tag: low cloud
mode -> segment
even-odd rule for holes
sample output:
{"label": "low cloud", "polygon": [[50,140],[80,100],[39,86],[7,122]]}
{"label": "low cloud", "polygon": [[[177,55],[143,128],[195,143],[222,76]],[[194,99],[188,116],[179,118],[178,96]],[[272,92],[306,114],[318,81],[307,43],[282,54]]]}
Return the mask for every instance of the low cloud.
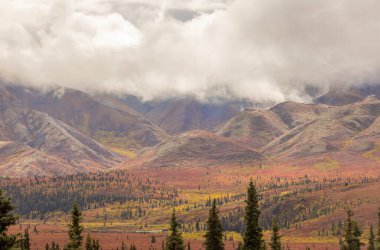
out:
{"label": "low cloud", "polygon": [[325,91],[331,88],[341,88],[355,85],[379,83],[380,77],[380,17],[378,13],[380,2],[375,0],[336,0],[305,1],[301,0],[229,0],[169,0],[165,1],[147,0],[140,1],[102,0],[72,1],[28,0],[0,1],[0,76],[4,81],[44,88],[61,86],[85,90],[135,94],[145,99],[164,98],[180,95],[192,95],[201,99],[218,98],[247,98],[258,102],[291,100],[308,101],[307,89],[316,88]]}

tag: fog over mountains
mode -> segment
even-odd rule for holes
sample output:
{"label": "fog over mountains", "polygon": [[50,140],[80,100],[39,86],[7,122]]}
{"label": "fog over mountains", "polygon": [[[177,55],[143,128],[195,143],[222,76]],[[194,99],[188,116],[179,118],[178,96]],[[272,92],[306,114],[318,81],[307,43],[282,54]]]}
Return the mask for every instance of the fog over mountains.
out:
{"label": "fog over mountains", "polygon": [[192,96],[199,100],[232,99],[247,99],[261,103],[276,103],[284,101],[311,102],[310,91],[319,95],[331,90],[380,82],[380,61],[378,28],[380,3],[375,0],[353,1],[335,1],[323,0],[310,3],[300,0],[281,1],[277,0],[262,1],[254,0],[210,0],[202,1],[164,0],[122,1],[118,0],[64,1],[36,0],[18,1],[0,1],[0,77],[5,81],[42,88],[65,87],[94,92],[130,93],[146,100],[165,99],[180,96]]}
{"label": "fog over mountains", "polygon": [[227,164],[239,166],[245,164],[256,166],[264,164],[271,165],[294,164],[311,165],[320,164],[336,166],[342,164],[349,166],[371,166],[379,162],[380,128],[380,87],[357,88],[340,91],[332,91],[315,99],[313,103],[282,102],[269,108],[254,108],[252,103],[245,101],[230,101],[215,103],[202,103],[191,97],[169,99],[162,101],[142,102],[136,97],[129,95],[91,94],[72,89],[60,88],[50,91],[5,85],[0,88],[0,153],[2,158],[0,173],[4,175],[52,175],[135,167],[210,166]]}
{"label": "fog over mountains", "polygon": [[182,0],[144,1],[126,0],[52,1],[48,0],[12,1],[0,1],[0,104],[1,174],[27,175],[62,174],[138,166],[158,166],[182,164],[208,165],[223,164],[279,164],[289,162],[307,165],[322,163],[326,165],[351,164],[371,165],[379,161],[379,121],[380,69],[379,2],[374,0],[322,1],[308,2],[300,0],[279,1],[235,0]]}

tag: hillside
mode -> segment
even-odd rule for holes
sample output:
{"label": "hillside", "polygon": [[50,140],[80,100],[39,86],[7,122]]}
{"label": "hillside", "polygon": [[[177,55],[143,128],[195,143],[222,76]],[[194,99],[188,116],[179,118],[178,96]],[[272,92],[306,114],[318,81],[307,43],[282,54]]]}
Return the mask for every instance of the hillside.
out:
{"label": "hillside", "polygon": [[96,140],[108,148],[118,153],[127,155],[128,156],[143,148],[153,146],[169,137],[167,134],[147,120],[144,116],[130,108],[115,98],[108,97],[100,98],[86,93],[71,89],[59,89],[43,93],[35,90],[27,90],[20,88],[11,88],[12,93],[16,95],[23,103],[40,111],[48,113],[55,118],[81,130],[85,134]]}
{"label": "hillside", "polygon": [[372,157],[377,151],[379,129],[378,124],[378,120],[380,113],[380,100],[375,98],[367,97],[364,101],[335,108],[330,108],[328,112],[322,114],[318,117],[294,127],[288,132],[277,138],[265,147],[263,153],[271,157],[280,158],[295,159],[312,156],[319,156],[324,155],[332,158],[338,161],[342,160],[338,153],[343,154],[351,154],[351,157],[355,156],[356,161],[368,159],[377,161],[377,157]]}
{"label": "hillside", "polygon": [[238,164],[244,162],[248,162],[253,163],[261,160],[261,154],[251,148],[230,139],[222,137],[206,131],[191,131],[172,137],[166,141],[157,145],[154,147],[143,152],[130,162],[127,162],[127,166],[141,165],[151,167],[159,167],[182,166],[188,165],[201,166],[206,166],[222,164]]}
{"label": "hillside", "polygon": [[132,108],[146,115],[149,120],[161,128],[169,134],[173,135],[192,130],[209,130],[233,117],[239,113],[243,107],[250,106],[250,102],[239,101],[233,102],[229,101],[212,103],[202,102],[190,97],[176,98],[161,101],[159,100],[144,102],[133,96],[126,96],[121,100]]}
{"label": "hillside", "polygon": [[328,107],[325,105],[319,105],[305,104],[290,102],[285,102],[266,110],[246,110],[224,123],[214,129],[215,133],[222,136],[235,139],[249,145],[254,148],[259,149],[279,137],[285,134],[298,125],[303,124],[316,118],[327,111]]}
{"label": "hillside", "polygon": [[49,115],[35,110],[24,105],[14,96],[3,88],[0,91],[0,135],[2,160],[0,170],[2,174],[33,175],[70,173],[105,169],[110,167],[119,161],[119,157],[109,151],[97,142],[88,137],[80,131],[73,127],[53,118]]}

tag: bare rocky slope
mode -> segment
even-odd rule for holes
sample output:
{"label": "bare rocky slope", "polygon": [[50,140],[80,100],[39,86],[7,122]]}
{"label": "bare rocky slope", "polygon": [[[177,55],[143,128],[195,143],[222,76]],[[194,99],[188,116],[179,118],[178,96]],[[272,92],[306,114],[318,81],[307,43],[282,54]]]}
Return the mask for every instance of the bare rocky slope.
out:
{"label": "bare rocky slope", "polygon": [[1,158],[0,169],[0,173],[4,175],[30,175],[61,174],[79,172],[92,171],[106,169],[120,161],[119,157],[105,148],[100,144],[87,136],[79,130],[63,122],[58,120],[47,114],[26,106],[16,97],[3,88],[0,88],[0,152]]}
{"label": "bare rocky slope", "polygon": [[163,141],[169,137],[164,131],[150,122],[141,114],[130,108],[116,98],[106,97],[99,97],[76,90],[64,88],[54,90],[43,93],[38,91],[28,90],[18,87],[9,90],[20,99],[24,103],[38,110],[49,114],[53,117],[70,125],[78,129],[111,150],[121,154],[129,155],[143,148],[153,146]]}
{"label": "bare rocky slope", "polygon": [[262,155],[253,149],[242,144],[234,140],[219,136],[213,133],[205,131],[189,131],[172,137],[164,142],[157,145],[143,152],[131,161],[130,165],[141,165],[151,167],[191,166],[208,166],[215,165],[248,163],[253,164],[260,161],[262,159]]}
{"label": "bare rocky slope", "polygon": [[169,134],[174,135],[179,134],[183,132],[195,130],[209,130],[238,114],[244,107],[253,105],[251,103],[243,101],[238,102],[225,102],[203,103],[191,97],[177,98],[161,101],[154,101],[143,103],[137,98],[132,96],[128,96],[123,99],[123,101],[136,110],[146,115],[149,120],[161,128]]}

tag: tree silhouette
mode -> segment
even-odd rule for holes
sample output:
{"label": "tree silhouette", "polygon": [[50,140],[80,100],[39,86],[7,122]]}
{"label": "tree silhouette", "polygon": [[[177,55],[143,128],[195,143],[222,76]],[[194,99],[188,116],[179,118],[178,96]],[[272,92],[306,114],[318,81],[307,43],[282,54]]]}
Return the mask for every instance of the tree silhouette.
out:
{"label": "tree silhouette", "polygon": [[251,178],[251,180],[248,187],[247,194],[245,213],[244,219],[245,223],[245,228],[243,238],[243,250],[260,250],[265,247],[265,243],[263,237],[262,229],[259,224],[259,219],[261,211],[259,205],[260,197],[254,184]]}
{"label": "tree silhouette", "polygon": [[175,211],[173,208],[173,211],[170,224],[170,234],[167,239],[165,249],[168,250],[184,250],[185,248],[184,243],[181,232],[179,230],[179,224],[176,217]]}
{"label": "tree silhouette", "polygon": [[1,189],[0,191],[0,250],[6,250],[10,249],[15,246],[17,238],[15,235],[8,235],[7,232],[9,226],[16,224],[17,218],[17,216],[13,213],[14,207],[11,202],[10,198],[3,197],[3,193]]}
{"label": "tree silhouette", "polygon": [[216,206],[216,201],[214,198],[212,205],[212,206],[209,212],[209,216],[207,222],[207,231],[205,237],[206,239],[205,244],[206,250],[223,250],[224,248],[223,235],[223,231],[222,227],[221,222],[218,216],[219,212]]}

